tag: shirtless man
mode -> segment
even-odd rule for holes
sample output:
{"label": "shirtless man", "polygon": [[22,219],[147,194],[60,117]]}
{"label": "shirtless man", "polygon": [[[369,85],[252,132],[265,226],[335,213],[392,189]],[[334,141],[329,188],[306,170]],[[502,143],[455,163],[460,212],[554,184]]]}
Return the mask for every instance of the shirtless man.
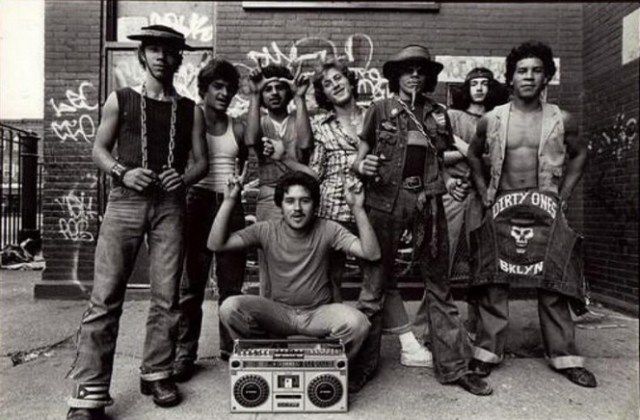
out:
{"label": "shirtless man", "polygon": [[[582,174],[587,157],[586,146],[578,134],[578,127],[571,115],[554,105],[542,102],[540,95],[556,71],[551,49],[542,43],[528,42],[513,49],[506,60],[506,80],[513,93],[510,103],[497,107],[479,120],[476,134],[469,147],[468,160],[473,172],[473,179],[485,207],[491,207],[500,195],[517,190],[537,191],[557,196],[563,210],[570,195]],[[546,355],[552,367],[576,384],[587,387],[596,387],[595,376],[583,367],[584,359],[577,355],[573,324],[569,307],[570,296],[551,290],[545,285],[538,285],[538,309]],[[469,368],[483,376],[489,375],[493,367],[502,360],[508,321],[508,284],[496,284],[499,274],[495,274],[477,288],[479,303],[479,321],[473,360]],[[491,166],[489,185],[485,182],[482,157],[486,146],[489,151]],[[562,223],[561,227],[566,226],[562,210],[557,216]],[[545,270],[552,270],[545,263]]]}

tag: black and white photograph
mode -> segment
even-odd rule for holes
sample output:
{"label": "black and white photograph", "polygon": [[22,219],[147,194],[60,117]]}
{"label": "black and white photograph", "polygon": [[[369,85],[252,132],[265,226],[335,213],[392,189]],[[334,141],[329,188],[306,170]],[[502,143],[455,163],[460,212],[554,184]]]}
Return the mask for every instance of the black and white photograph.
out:
{"label": "black and white photograph", "polygon": [[637,420],[640,416],[639,269],[638,265],[640,70],[640,5],[636,2],[223,1],[103,0],[0,0],[0,188],[0,419],[114,420],[119,419],[484,419]]}

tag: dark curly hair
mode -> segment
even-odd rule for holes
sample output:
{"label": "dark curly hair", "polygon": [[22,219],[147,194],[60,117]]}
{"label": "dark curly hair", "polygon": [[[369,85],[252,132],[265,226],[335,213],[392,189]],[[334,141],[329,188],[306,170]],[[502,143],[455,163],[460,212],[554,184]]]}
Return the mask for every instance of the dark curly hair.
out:
{"label": "dark curly hair", "polygon": [[[270,64],[262,68],[262,73],[264,78],[267,79],[275,77],[276,78],[283,78],[293,80],[293,76],[290,70],[286,66],[274,64]],[[293,93],[287,84],[287,96],[285,99],[285,103],[289,103],[293,98]],[[262,107],[266,107],[262,95],[262,90],[260,93],[260,103]]]}
{"label": "dark curly hair", "polygon": [[346,77],[352,89],[352,96],[356,101],[358,95],[357,90],[358,82],[356,74],[349,69],[343,58],[339,57],[333,57],[325,60],[325,61],[318,65],[312,78],[312,81],[314,89],[315,100],[319,107],[329,111],[334,108],[334,104],[325,95],[322,83],[324,79],[324,72],[330,69],[335,69]]}
{"label": "dark curly hair", "polygon": [[517,62],[523,59],[530,58],[537,58],[542,61],[547,82],[551,80],[555,74],[556,70],[556,66],[553,60],[553,54],[551,48],[547,45],[541,42],[535,41],[528,41],[511,50],[511,51],[506,58],[506,82],[507,86],[511,86],[513,79],[513,75],[515,71]]}
{"label": "dark curly hair", "polygon": [[[488,91],[483,104],[487,112],[491,110],[496,106],[506,103],[509,99],[509,92],[507,88],[495,79],[489,77],[489,82]],[[451,98],[452,102],[449,108],[460,110],[466,110],[472,102],[470,91],[470,82],[475,78],[469,78],[460,86],[457,87],[451,86]]]}
{"label": "dark curly hair", "polygon": [[314,204],[314,209],[319,205],[320,197],[320,190],[318,181],[312,176],[306,173],[299,171],[294,171],[292,172],[287,172],[278,179],[274,194],[274,201],[277,207],[281,207],[284,195],[289,187],[298,185],[306,189],[310,194]]}
{"label": "dark curly hair", "polygon": [[222,79],[229,83],[230,87],[229,97],[233,97],[237,93],[239,86],[240,75],[234,66],[226,60],[217,58],[212,58],[199,72],[197,78],[198,91],[201,98],[205,96],[209,86],[214,80]]}
{"label": "dark curly hair", "polygon": [[429,68],[425,66],[423,61],[417,60],[407,60],[398,65],[394,66],[391,70],[388,78],[389,86],[389,90],[393,93],[399,94],[399,79],[405,69],[413,65],[419,65],[421,69],[419,73],[425,75],[426,79],[423,91],[429,93],[434,91],[438,81],[438,72],[429,70]]}

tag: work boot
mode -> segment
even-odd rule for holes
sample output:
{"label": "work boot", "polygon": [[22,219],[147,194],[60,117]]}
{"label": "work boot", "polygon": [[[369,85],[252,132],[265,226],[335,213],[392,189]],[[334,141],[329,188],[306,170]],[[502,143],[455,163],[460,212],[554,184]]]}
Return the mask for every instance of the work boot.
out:
{"label": "work boot", "polygon": [[488,377],[492,371],[495,365],[476,359],[472,359],[469,364],[469,370],[473,373],[477,375],[482,378]]}
{"label": "work boot", "polygon": [[597,382],[595,376],[591,372],[586,369],[582,367],[571,367],[573,368],[558,369],[557,371],[563,375],[571,381],[576,384],[585,387],[589,387],[593,388],[597,386]]}
{"label": "work boot", "polygon": [[160,407],[171,407],[177,405],[180,401],[181,397],[177,387],[171,377],[159,380],[153,381],[140,380],[140,390],[143,395],[153,395],[153,402]]}
{"label": "work boot", "polygon": [[104,419],[104,407],[87,409],[89,408],[77,408],[71,407],[68,412],[66,419],[69,420],[100,420]]}
{"label": "work boot", "polygon": [[452,383],[459,386],[468,392],[480,396],[485,396],[490,395],[493,391],[491,386],[477,375],[473,373],[468,373],[461,377],[456,381]]}

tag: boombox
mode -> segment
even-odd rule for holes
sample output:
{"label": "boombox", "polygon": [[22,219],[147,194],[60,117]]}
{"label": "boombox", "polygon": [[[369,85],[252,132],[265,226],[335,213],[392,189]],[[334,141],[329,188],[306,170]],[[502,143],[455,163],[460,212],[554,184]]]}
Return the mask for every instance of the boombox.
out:
{"label": "boombox", "polygon": [[347,359],[344,346],[340,340],[320,340],[296,339],[294,340],[235,340],[234,349],[229,361],[231,384],[231,411],[240,413],[251,412],[347,412]]}

